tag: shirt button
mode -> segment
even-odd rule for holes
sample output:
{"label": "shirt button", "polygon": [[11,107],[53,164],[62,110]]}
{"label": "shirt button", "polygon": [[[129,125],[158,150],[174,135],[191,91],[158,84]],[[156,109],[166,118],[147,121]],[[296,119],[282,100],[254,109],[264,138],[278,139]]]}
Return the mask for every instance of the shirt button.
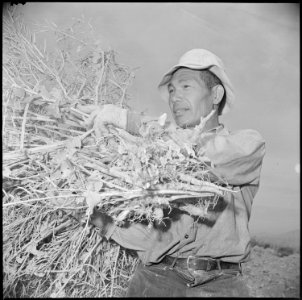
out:
{"label": "shirt button", "polygon": [[184,239],[186,239],[190,238],[189,237],[188,233],[187,235],[186,233],[184,237],[186,238]]}

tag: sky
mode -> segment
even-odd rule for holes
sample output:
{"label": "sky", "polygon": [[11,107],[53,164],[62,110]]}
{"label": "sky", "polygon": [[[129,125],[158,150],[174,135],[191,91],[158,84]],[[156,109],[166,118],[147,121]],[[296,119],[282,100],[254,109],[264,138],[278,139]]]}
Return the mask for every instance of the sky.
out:
{"label": "sky", "polygon": [[33,3],[19,4],[18,9],[28,22],[49,20],[61,27],[71,25],[72,19],[83,16],[90,21],[105,49],[111,48],[118,52],[117,62],[136,68],[136,76],[130,91],[132,99],[129,105],[137,111],[144,111],[151,116],[159,116],[166,111],[171,119],[168,105],[161,100],[157,88],[163,74],[176,64],[183,53],[194,48],[203,48],[211,51],[221,58],[235,89],[236,98],[234,108],[220,120],[229,130],[254,129],[260,132],[266,142],[266,153],[263,163],[260,188],[254,200],[250,224],[251,234],[266,233],[283,233],[300,228],[300,113],[300,13],[299,4],[287,3],[127,3],[50,3]]}

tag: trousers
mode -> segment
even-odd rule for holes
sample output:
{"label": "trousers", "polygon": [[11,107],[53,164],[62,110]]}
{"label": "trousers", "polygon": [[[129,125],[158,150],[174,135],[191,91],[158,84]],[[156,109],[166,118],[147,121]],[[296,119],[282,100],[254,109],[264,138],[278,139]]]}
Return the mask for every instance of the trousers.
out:
{"label": "trousers", "polygon": [[130,281],[126,296],[127,297],[250,297],[248,288],[244,283],[242,275],[238,272],[238,274],[224,274],[218,278],[197,286],[192,287],[188,287],[185,280],[177,274],[177,272],[168,268],[167,265],[161,264],[155,264],[150,266],[146,266],[141,263],[139,263],[135,272]]}

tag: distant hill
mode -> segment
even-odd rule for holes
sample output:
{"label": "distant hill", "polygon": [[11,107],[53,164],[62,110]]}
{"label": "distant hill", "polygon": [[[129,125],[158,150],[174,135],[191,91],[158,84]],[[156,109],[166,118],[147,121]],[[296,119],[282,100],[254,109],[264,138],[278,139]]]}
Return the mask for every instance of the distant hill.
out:
{"label": "distant hill", "polygon": [[295,230],[280,234],[259,234],[255,236],[254,236],[258,241],[268,243],[277,246],[290,247],[296,250],[297,251],[299,251],[300,247],[300,229],[296,229],[298,230]]}

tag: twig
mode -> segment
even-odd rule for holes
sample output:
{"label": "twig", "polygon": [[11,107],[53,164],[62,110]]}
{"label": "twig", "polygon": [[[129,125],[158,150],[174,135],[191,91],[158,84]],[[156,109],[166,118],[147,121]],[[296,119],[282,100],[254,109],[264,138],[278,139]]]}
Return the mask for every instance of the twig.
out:
{"label": "twig", "polygon": [[79,39],[69,34],[58,29],[58,27],[53,26],[57,29],[54,30],[61,34],[69,37],[70,38],[71,38],[78,41],[86,46],[87,46],[87,43],[82,40]]}
{"label": "twig", "polygon": [[47,131],[52,132],[66,138],[69,138],[70,136],[71,135],[67,135],[51,129],[49,128],[58,129],[59,131],[59,128],[56,128],[48,126],[44,126],[32,125],[28,125],[28,127],[35,128],[42,130],[43,130]]}
{"label": "twig", "polygon": [[42,198],[32,199],[21,201],[14,202],[10,203],[2,204],[2,207],[6,207],[16,205],[22,204],[26,204],[31,202],[42,201],[56,198],[60,198],[77,197],[82,197],[82,195],[78,195],[70,194],[71,195],[67,195],[55,196]]}
{"label": "twig", "polygon": [[99,87],[104,75],[105,71],[105,70],[107,67],[108,61],[109,63],[110,58],[108,58],[106,64],[105,61],[105,54],[103,51],[102,56],[102,69],[100,73],[99,79],[96,86],[95,91],[95,105],[98,105],[98,101]]}
{"label": "twig", "polygon": [[[129,189],[124,188],[112,183],[101,178],[97,179],[106,184],[110,187],[116,188],[123,191],[129,191]],[[84,172],[89,175],[91,175],[91,173],[89,172],[83,167],[79,165],[77,167],[81,169]],[[88,159],[87,157],[86,159]]]}
{"label": "twig", "polygon": [[117,250],[116,256],[114,261],[114,265],[113,272],[110,274],[112,274],[111,277],[113,282],[112,282],[111,286],[111,290],[110,295],[109,297],[113,297],[113,290],[115,275],[116,271],[116,267],[119,254],[120,248],[119,244],[117,248],[116,252]]}
{"label": "twig", "polygon": [[93,164],[89,163],[85,163],[85,165],[84,166],[89,168],[98,170],[99,171],[106,175],[108,175],[112,177],[116,177],[121,179],[127,183],[134,185],[133,179],[132,181],[129,176],[128,176],[122,172],[115,170],[112,169],[112,168],[109,170],[105,168],[98,165]]}
{"label": "twig", "polygon": [[198,198],[205,197],[209,197],[215,195],[215,193],[208,193],[207,192],[203,193],[204,194],[198,196],[194,195],[192,196],[188,195],[178,196],[171,197],[169,198],[169,202],[172,202],[176,200],[183,199]]}
{"label": "twig", "polygon": [[[55,151],[59,149],[64,147],[66,145],[66,141],[62,141],[64,142],[58,142],[54,143],[51,145],[47,145],[33,148],[25,149],[26,153],[22,151],[13,151],[8,153],[4,153],[3,156],[3,161],[18,159],[23,159],[27,158],[27,155],[31,155],[39,153],[50,152]],[[78,139],[82,140],[89,135],[95,130],[93,128],[85,133],[79,136],[75,137],[76,138],[80,138]]]}
{"label": "twig", "polygon": [[[57,123],[57,121],[56,120],[48,119],[50,118],[36,117],[37,118],[33,117],[27,117],[27,120],[40,121],[46,122],[50,122]],[[12,116],[12,118],[17,119],[23,119],[23,117],[16,116]],[[32,112],[30,111],[28,111],[28,114]]]}
{"label": "twig", "polygon": [[25,149],[25,154],[23,151],[17,150],[19,151],[14,151],[7,153],[3,153],[3,161],[19,159],[26,159],[28,155],[38,154],[46,152],[50,152],[55,151],[65,146],[65,141],[63,142],[58,142],[54,143],[51,145],[47,145],[33,148]]}
{"label": "twig", "polygon": [[20,165],[24,165],[28,162],[30,161],[27,157],[26,159],[18,161],[19,162],[15,162],[6,164],[7,167],[8,165],[10,169],[12,169],[17,166]]}
{"label": "twig", "polygon": [[25,131],[25,127],[27,116],[27,112],[30,104],[30,100],[26,105],[23,117],[22,128],[21,136],[20,149],[22,152],[24,145],[24,141]]}
{"label": "twig", "polygon": [[85,117],[89,117],[89,115],[81,111],[71,107],[70,110],[80,115]]}
{"label": "twig", "polygon": [[77,94],[77,98],[79,98],[82,91],[86,84],[87,80],[87,78],[85,78]]}
{"label": "twig", "polygon": [[214,188],[219,190],[231,192],[236,192],[230,188],[225,188],[217,185],[213,183],[199,180],[191,176],[186,174],[178,173],[178,175],[179,179],[185,182],[191,183],[191,184],[199,186],[205,186]]}

